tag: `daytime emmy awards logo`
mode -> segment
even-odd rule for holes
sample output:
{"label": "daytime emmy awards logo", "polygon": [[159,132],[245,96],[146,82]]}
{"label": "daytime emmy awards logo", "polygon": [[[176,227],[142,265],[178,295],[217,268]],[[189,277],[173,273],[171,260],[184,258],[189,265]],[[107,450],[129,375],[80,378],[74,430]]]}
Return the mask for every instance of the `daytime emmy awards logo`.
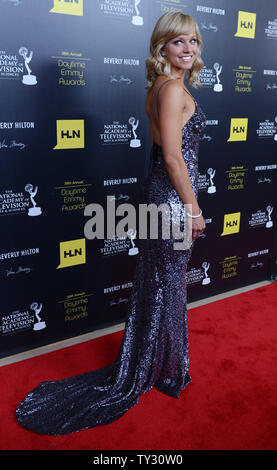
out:
{"label": "daytime emmy awards logo", "polygon": [[133,136],[134,137],[130,142],[130,147],[135,148],[139,147],[141,146],[141,142],[140,139],[137,138],[136,129],[137,129],[139,124],[139,120],[136,121],[135,117],[130,117],[128,121],[132,128]]}
{"label": "daytime emmy awards logo", "polygon": [[23,57],[26,69],[28,74],[27,75],[23,75],[22,82],[23,84],[28,85],[35,85],[37,84],[37,80],[35,75],[32,75],[32,71],[30,67],[29,68],[29,64],[32,59],[33,55],[33,51],[30,51],[29,56],[28,54],[28,50],[26,47],[22,46],[19,50],[19,54]]}
{"label": "daytime emmy awards logo", "polygon": [[266,223],[266,228],[271,228],[273,225],[273,221],[271,219],[271,215],[273,211],[273,207],[269,205],[266,208],[266,209],[268,213],[268,221]]}
{"label": "daytime emmy awards logo", "polygon": [[28,215],[31,216],[37,216],[42,214],[42,210],[41,209],[37,204],[34,199],[35,195],[36,195],[38,190],[38,186],[37,186],[34,188],[32,184],[27,184],[25,187],[25,191],[29,193],[30,199],[33,205],[33,207],[29,208],[28,211]]}
{"label": "daytime emmy awards logo", "polygon": [[216,78],[217,82],[214,86],[213,90],[217,92],[221,92],[223,91],[223,87],[221,83],[220,84],[219,76],[222,70],[222,66],[221,66],[217,63],[214,64],[214,69],[216,72]]}
{"label": "daytime emmy awards logo", "polygon": [[216,192],[216,188],[214,184],[213,179],[215,175],[216,171],[215,169],[209,168],[207,171],[208,175],[209,173],[210,181],[210,186],[208,188],[208,192],[209,194],[214,193]]}
{"label": "daytime emmy awards logo", "polygon": [[46,328],[46,324],[45,321],[42,321],[40,316],[39,315],[42,309],[42,304],[39,305],[37,302],[33,302],[30,306],[30,307],[34,312],[37,321],[38,322],[34,323],[33,328],[34,331],[38,331],[43,329]]}
{"label": "daytime emmy awards logo", "polygon": [[202,281],[202,285],[206,285],[210,283],[211,282],[210,278],[207,273],[208,270],[210,266],[210,263],[209,263],[205,261],[202,264],[202,266],[204,270],[204,276],[205,276]]}
{"label": "daytime emmy awards logo", "polygon": [[136,230],[130,228],[127,233],[127,234],[131,241],[132,248],[129,249],[128,254],[131,256],[138,254],[139,250],[136,246],[135,248],[134,240],[136,237]]}
{"label": "daytime emmy awards logo", "polygon": [[141,0],[134,0],[135,7],[136,13],[137,14],[132,17],[132,24],[135,25],[140,26],[144,24],[143,19],[140,15],[139,8],[138,10],[138,5],[139,5]]}

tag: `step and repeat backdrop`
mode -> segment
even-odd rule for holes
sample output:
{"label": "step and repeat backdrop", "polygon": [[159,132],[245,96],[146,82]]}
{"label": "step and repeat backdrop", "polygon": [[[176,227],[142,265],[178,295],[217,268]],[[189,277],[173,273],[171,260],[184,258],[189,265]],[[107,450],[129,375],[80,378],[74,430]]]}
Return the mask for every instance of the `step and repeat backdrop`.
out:
{"label": "step and repeat backdrop", "polygon": [[[139,253],[136,235],[130,232],[127,238],[92,239],[93,215],[90,204],[98,204],[98,214],[104,225],[121,204],[128,203],[138,207],[141,186],[147,174],[150,152],[148,122],[144,106],[146,93],[145,61],[148,56],[150,37],[157,19],[168,10],[175,9],[190,14],[197,20],[204,42],[202,57],[205,65],[200,76],[202,87],[197,90],[187,86],[207,115],[207,125],[201,139],[199,154],[199,203],[206,221],[206,229],[197,242],[187,272],[188,297],[193,301],[261,280],[276,279],[277,59],[277,9],[276,0],[142,0],[0,0],[0,172],[1,176],[0,193],[0,269],[1,283],[0,306],[0,357],[6,356],[125,321],[135,265]],[[107,196],[111,205],[106,211]],[[115,220],[122,220],[123,211]]]}

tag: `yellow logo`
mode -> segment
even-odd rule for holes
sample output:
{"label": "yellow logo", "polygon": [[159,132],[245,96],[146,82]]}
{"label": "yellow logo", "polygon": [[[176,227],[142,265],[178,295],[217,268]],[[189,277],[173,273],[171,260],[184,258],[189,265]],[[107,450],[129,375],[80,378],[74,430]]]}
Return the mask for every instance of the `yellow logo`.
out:
{"label": "yellow logo", "polygon": [[65,149],[84,148],[84,120],[57,120],[57,144],[53,149]]}
{"label": "yellow logo", "polygon": [[228,139],[227,142],[236,141],[246,141],[247,139],[248,118],[231,118],[230,130],[230,134]]}
{"label": "yellow logo", "polygon": [[54,5],[50,12],[54,13],[67,14],[72,15],[83,16],[83,0],[54,0]]}
{"label": "yellow logo", "polygon": [[256,13],[251,13],[243,11],[238,11],[238,18],[237,31],[235,35],[233,36],[248,38],[254,39],[255,37],[256,17]]}
{"label": "yellow logo", "polygon": [[57,269],[86,263],[86,253],[85,238],[80,239],[72,240],[60,243],[60,263],[57,267]]}
{"label": "yellow logo", "polygon": [[225,235],[229,235],[234,233],[238,233],[240,229],[240,212],[236,212],[238,213],[225,214],[224,216],[223,231],[221,235],[221,236]]}

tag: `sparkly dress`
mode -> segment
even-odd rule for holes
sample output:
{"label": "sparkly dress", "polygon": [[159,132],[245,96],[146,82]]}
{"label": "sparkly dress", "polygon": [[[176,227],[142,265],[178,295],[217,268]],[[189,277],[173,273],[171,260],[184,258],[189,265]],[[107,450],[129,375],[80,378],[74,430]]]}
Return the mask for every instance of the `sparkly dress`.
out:
{"label": "sparkly dress", "polygon": [[[159,239],[137,239],[139,251],[123,336],[118,355],[114,362],[109,366],[62,380],[42,382],[24,398],[16,410],[17,421],[25,428],[43,434],[62,435],[113,422],[138,403],[140,396],[154,387],[160,391],[172,397],[179,398],[181,392],[191,380],[189,373],[187,314],[186,270],[194,243],[187,250],[173,250],[174,239]],[[161,203],[182,203],[170,180],[165,167],[162,150],[155,142],[151,151],[149,172],[142,189],[142,199],[145,204],[155,203],[158,207]],[[187,166],[192,187],[197,199],[198,193],[198,154],[200,135],[206,124],[206,117],[195,99],[195,111],[182,130],[182,154]]]}

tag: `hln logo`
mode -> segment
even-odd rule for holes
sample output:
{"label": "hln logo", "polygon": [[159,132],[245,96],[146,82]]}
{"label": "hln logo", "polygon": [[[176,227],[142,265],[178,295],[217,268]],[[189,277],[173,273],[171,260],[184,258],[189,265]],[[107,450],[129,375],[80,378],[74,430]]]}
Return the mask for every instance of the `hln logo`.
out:
{"label": "hln logo", "polygon": [[82,248],[76,248],[75,247],[74,252],[70,250],[68,251],[64,250],[64,259],[68,257],[68,256],[71,257],[75,256],[82,255]]}
{"label": "hln logo", "polygon": [[81,238],[83,239],[72,240],[60,243],[60,263],[57,267],[57,269],[86,263],[86,253],[85,238]]}
{"label": "hln logo", "polygon": [[84,148],[84,120],[57,120],[57,144],[53,149],[65,149]]}
{"label": "hln logo", "polygon": [[240,229],[240,212],[237,213],[225,214],[224,214],[223,233],[222,231],[221,236],[225,235],[229,235],[234,233],[238,233]]}
{"label": "hln logo", "polygon": [[254,39],[255,37],[256,17],[256,13],[251,13],[242,11],[238,11],[238,18],[237,31],[235,35],[234,36]]}
{"label": "hln logo", "polygon": [[64,131],[63,129],[61,132],[61,138],[76,138],[74,137],[80,138],[80,130],[72,130],[72,135],[69,130]]}
{"label": "hln logo", "polygon": [[230,134],[228,139],[227,142],[238,141],[246,141],[247,139],[248,119],[249,118],[231,118],[230,130]]}
{"label": "hln logo", "polygon": [[83,0],[54,0],[54,4],[52,9],[49,11],[53,13],[66,14],[79,16],[83,16]]}

